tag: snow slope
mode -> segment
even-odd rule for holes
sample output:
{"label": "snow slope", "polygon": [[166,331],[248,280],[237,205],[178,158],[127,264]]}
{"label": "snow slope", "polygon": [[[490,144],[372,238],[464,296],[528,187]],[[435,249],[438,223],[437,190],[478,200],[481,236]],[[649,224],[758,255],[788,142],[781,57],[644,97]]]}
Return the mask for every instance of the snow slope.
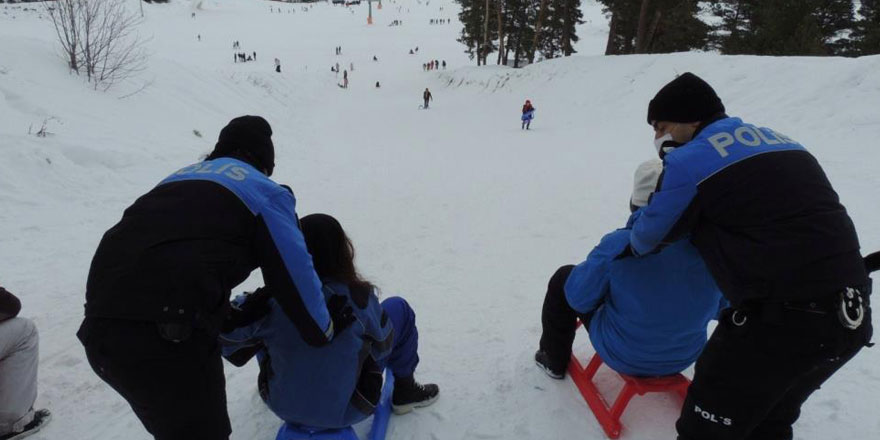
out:
{"label": "snow slope", "polygon": [[[220,129],[232,116],[262,114],[272,123],[277,151],[276,181],[292,184],[299,198],[299,213],[327,212],[337,216],[352,236],[363,272],[389,295],[404,294],[417,310],[421,337],[419,379],[440,383],[442,398],[432,407],[392,420],[389,439],[600,439],[605,437],[571,382],[553,382],[535,368],[532,359],[540,331],[539,316],[546,281],[558,265],[581,261],[602,235],[625,222],[634,166],[653,155],[652,132],[644,120],[648,99],[677,73],[693,70],[715,86],[731,114],[773,128],[801,141],[819,158],[856,223],[866,252],[880,248],[876,198],[880,129],[880,59],[726,57],[710,54],[603,57],[606,24],[595,1],[585,0],[580,55],[515,70],[494,66],[475,68],[455,40],[461,25],[428,25],[430,18],[456,18],[458,7],[449,0],[384,2],[382,11],[372,5],[376,24],[366,27],[367,4],[350,9],[317,3],[306,14],[300,6],[249,0],[206,0],[193,20],[189,1],[147,6],[143,34],[151,36],[149,69],[106,93],[92,91],[81,78],[69,74],[57,53],[49,24],[27,6],[0,5],[0,283],[21,297],[25,315],[35,319],[42,335],[39,405],[51,407],[56,418],[36,439],[136,439],[149,438],[124,401],[92,373],[74,334],[80,321],[89,261],[102,234],[134,199],[171,172],[209,152]],[[806,404],[795,438],[860,440],[880,437],[875,407],[880,389],[880,351],[864,350]],[[235,439],[272,438],[279,423],[256,396],[254,364],[241,369],[227,365],[229,409]],[[665,395],[635,399],[624,417],[626,439],[673,439],[676,407]],[[519,131],[519,107],[527,97],[538,108],[531,132]],[[355,65],[348,91],[335,86],[340,80],[328,68],[335,63]],[[258,53],[256,63],[232,64],[232,40],[241,40],[243,51]],[[433,58],[449,63],[447,71],[422,72],[421,64]],[[423,88],[430,87],[435,99],[429,111],[417,110]],[[28,135],[48,118],[49,138]],[[599,373],[608,392],[616,387],[612,375]],[[576,348],[584,356],[591,352],[583,334]],[[274,57],[281,58],[283,74],[272,72]],[[260,285],[256,275],[242,289]],[[387,27],[393,19],[403,19],[403,26]],[[269,7],[295,12],[269,13]]]}

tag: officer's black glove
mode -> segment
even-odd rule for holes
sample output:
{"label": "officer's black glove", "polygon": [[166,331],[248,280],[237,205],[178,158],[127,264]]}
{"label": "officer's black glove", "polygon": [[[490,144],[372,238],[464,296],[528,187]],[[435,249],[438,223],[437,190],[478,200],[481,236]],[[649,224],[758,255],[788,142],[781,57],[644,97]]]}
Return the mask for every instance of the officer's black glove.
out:
{"label": "officer's black glove", "polygon": [[330,296],[327,302],[327,308],[334,326],[334,333],[338,334],[351,325],[356,319],[353,313],[352,307],[348,304],[348,300],[345,296],[335,294]]}
{"label": "officer's black glove", "polygon": [[230,304],[230,313],[224,321],[220,332],[229,332],[241,327],[246,326],[262,318],[268,314],[270,310],[268,302],[271,296],[268,289],[261,287],[253,292],[245,293],[245,300],[239,304]]}

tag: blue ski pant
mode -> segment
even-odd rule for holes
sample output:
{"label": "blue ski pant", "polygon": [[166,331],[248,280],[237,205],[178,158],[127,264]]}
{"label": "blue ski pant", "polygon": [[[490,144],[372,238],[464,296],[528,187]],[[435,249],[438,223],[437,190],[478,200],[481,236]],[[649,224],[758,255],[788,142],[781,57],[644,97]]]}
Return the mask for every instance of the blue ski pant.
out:
{"label": "blue ski pant", "polygon": [[412,377],[419,361],[418,352],[418,332],[415,322],[415,313],[410,305],[402,297],[389,297],[380,304],[392,323],[394,331],[394,345],[390,355],[379,363],[382,368],[388,367],[395,377]]}

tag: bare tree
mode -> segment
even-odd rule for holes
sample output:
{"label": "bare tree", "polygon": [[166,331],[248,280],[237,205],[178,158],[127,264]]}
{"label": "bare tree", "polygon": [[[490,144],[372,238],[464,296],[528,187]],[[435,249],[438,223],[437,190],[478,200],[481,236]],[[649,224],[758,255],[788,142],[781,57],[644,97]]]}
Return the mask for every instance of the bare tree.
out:
{"label": "bare tree", "polygon": [[143,69],[146,62],[146,53],[143,47],[144,42],[136,32],[141,20],[136,14],[130,12],[126,9],[124,0],[81,0],[86,4],[82,30],[84,38],[80,38],[80,46],[88,76],[96,88],[100,87],[105,90],[117,82]]}
{"label": "bare tree", "polygon": [[47,2],[43,4],[52,22],[55,31],[70,69],[78,73],[80,69],[79,61],[79,30],[78,21],[81,14],[82,1],[78,0],[57,0],[55,3]]}
{"label": "bare tree", "polygon": [[56,0],[56,8],[49,7],[53,23],[64,51],[68,58],[71,69],[77,72],[84,70],[89,81],[93,83],[95,89],[101,88],[105,91],[114,84],[143,69],[147,59],[144,42],[137,33],[137,28],[141,21],[137,14],[128,11],[125,6],[125,0]]}

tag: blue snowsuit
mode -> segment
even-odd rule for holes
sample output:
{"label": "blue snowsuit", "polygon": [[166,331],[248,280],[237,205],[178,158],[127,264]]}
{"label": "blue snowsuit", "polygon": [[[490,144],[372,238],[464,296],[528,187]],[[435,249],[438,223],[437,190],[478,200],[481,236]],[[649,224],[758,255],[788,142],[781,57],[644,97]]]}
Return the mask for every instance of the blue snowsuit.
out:
{"label": "blue snowsuit", "polygon": [[[593,312],[588,331],[592,344],[607,365],[618,372],[639,376],[660,376],[678,373],[690,366],[700,354],[707,340],[707,325],[727,304],[696,250],[686,239],[675,242],[660,252],[639,258],[614,259],[629,245],[630,229],[620,229],[606,235],[585,260],[573,269],[565,284],[565,294],[569,305],[581,315]],[[630,219],[628,227],[644,211],[639,209]]]}
{"label": "blue snowsuit", "polygon": [[[269,300],[270,312],[263,318],[249,325],[221,335],[224,357],[231,358],[238,352],[254,349],[260,364],[259,388],[261,396],[273,412],[286,422],[306,428],[331,429],[347,427],[359,422],[373,413],[380,397],[382,385],[382,371],[387,366],[396,377],[411,377],[418,363],[417,346],[418,333],[415,327],[415,315],[408,303],[400,297],[390,297],[380,304],[374,292],[354,291],[343,284],[329,281],[325,286],[325,296],[345,295],[357,320],[349,327],[338,333],[330,344],[323,347],[313,347],[306,343],[283,313],[274,299]],[[240,302],[245,297],[239,296],[234,302]]]}

